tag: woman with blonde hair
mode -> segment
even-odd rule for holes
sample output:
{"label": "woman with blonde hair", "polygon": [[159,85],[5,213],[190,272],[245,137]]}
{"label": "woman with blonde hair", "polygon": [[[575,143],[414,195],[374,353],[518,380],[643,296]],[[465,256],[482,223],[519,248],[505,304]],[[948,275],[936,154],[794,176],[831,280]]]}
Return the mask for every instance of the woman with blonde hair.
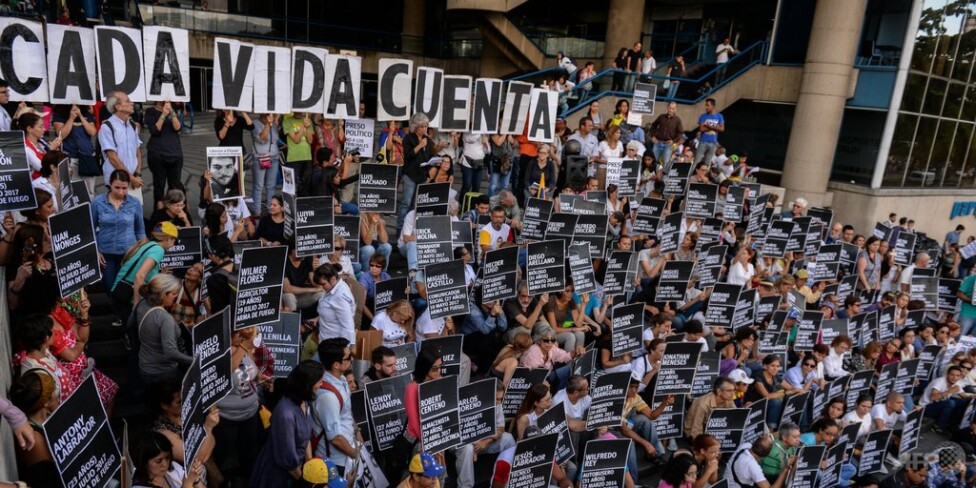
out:
{"label": "woman with blonde hair", "polygon": [[374,317],[371,325],[375,329],[383,332],[383,346],[392,347],[406,343],[413,342],[414,338],[414,330],[415,314],[413,308],[408,300],[398,300],[389,305],[387,308],[377,313]]}
{"label": "woman with blonde hair", "polygon": [[141,290],[144,284],[150,281],[160,272],[162,263],[166,250],[173,246],[178,236],[178,228],[169,221],[159,222],[149,235],[136,242],[124,255],[114,284],[112,288],[112,303],[118,317],[124,321],[128,319],[134,306],[138,301],[140,295],[136,292]]}
{"label": "woman with blonde hair", "polygon": [[518,366],[521,355],[533,345],[532,337],[527,333],[523,332],[519,332],[514,338],[513,342],[503,347],[498,354],[489,371],[489,375],[501,380],[506,388],[515,371]]}

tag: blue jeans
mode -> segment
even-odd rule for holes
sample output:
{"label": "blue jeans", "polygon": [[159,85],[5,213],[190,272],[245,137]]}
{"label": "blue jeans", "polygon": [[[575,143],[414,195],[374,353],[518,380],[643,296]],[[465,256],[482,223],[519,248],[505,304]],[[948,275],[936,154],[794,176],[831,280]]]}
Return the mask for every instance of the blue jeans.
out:
{"label": "blue jeans", "polygon": [[775,399],[767,399],[766,415],[767,423],[771,429],[775,429],[779,425],[784,407],[784,401],[780,398]]}
{"label": "blue jeans", "polygon": [[386,266],[384,266],[384,272],[388,267],[392,251],[392,245],[388,243],[378,243],[375,247],[372,245],[361,245],[359,251],[359,263],[363,266],[364,270],[369,264],[369,260],[374,254],[378,252],[386,258]]}
{"label": "blue jeans", "polygon": [[417,185],[409,176],[404,176],[402,179],[402,187],[400,197],[400,202],[397,213],[397,226],[398,230],[402,230],[404,220],[406,215],[412,208]]}
{"label": "blue jeans", "polygon": [[[107,291],[111,293],[121,267],[124,255],[122,254],[112,254],[102,253],[103,256],[106,262],[106,265],[103,271],[102,277],[103,283]],[[122,317],[123,321],[127,319],[127,317]]]}
{"label": "blue jeans", "polygon": [[408,261],[408,270],[418,270],[417,247],[416,241],[410,241],[412,242],[407,242],[402,246],[398,247],[399,253]]}
{"label": "blue jeans", "polygon": [[936,419],[937,426],[943,429],[949,429],[954,413],[958,410],[960,406],[965,404],[964,400],[954,398],[944,400],[928,404],[925,408],[925,415]]}
{"label": "blue jeans", "polygon": [[280,170],[280,159],[277,154],[271,157],[271,167],[267,169],[261,169],[258,158],[254,158],[252,166],[254,180],[252,187],[252,214],[259,215],[270,206],[271,201],[275,188]]}
{"label": "blue jeans", "polygon": [[658,142],[653,144],[653,153],[656,161],[660,164],[665,164],[671,159],[672,151],[672,147],[670,143],[664,142]]}
{"label": "blue jeans", "polygon": [[340,204],[342,215],[348,215],[359,216],[359,210],[358,205],[352,203],[346,202],[340,202]]}
{"label": "blue jeans", "polygon": [[675,98],[678,87],[680,83],[677,81],[671,81],[668,90],[666,98],[671,99]]}
{"label": "blue jeans", "polygon": [[960,314],[958,318],[958,321],[961,327],[961,335],[970,335],[974,330],[974,326],[976,326],[976,317],[967,317]]}
{"label": "blue jeans", "polygon": [[499,173],[490,173],[489,182],[489,196],[495,196],[503,189],[509,188],[509,183],[513,170],[517,163],[513,162],[512,166],[507,173],[503,174]]}
{"label": "blue jeans", "polygon": [[479,192],[481,187],[482,175],[483,166],[482,165],[483,160],[478,161],[469,161],[469,164],[477,163],[478,169],[469,168],[462,165],[460,166],[462,174],[462,182],[459,195],[458,195],[463,205],[465,195],[469,192]]}
{"label": "blue jeans", "polygon": [[664,453],[664,448],[657,435],[653,422],[647,417],[642,414],[637,414],[633,420],[633,425],[631,428],[633,431],[652,444],[657,451],[659,457]]}

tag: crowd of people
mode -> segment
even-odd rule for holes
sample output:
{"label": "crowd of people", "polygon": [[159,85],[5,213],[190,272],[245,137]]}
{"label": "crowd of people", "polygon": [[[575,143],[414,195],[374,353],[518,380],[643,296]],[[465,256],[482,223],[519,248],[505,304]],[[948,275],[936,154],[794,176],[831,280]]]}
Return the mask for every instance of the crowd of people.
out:
{"label": "crowd of people", "polygon": [[[655,295],[666,262],[700,260],[703,220],[684,218],[674,252],[660,252],[662,236],[634,231],[638,205],[644,197],[666,201],[664,216],[681,211],[686,197],[664,193],[671,166],[691,162],[690,182],[717,184],[720,199],[752,173],[745,153],[728,154],[718,141],[727,124],[711,98],[697,123],[688,126],[676,114],[676,104],[645,126],[630,123],[628,99],[617,100],[613,116],[603,118],[595,101],[573,131],[560,119],[553,144],[530,142],[526,135],[483,135],[438,132],[424,114],[412,114],[405,128],[391,121],[379,135],[377,156],[344,149],[344,122],[301,113],[281,115],[217,111],[213,127],[219,146],[243,148],[252,185],[242,197],[222,200],[214,197],[214,175],[206,170],[196,189],[183,187],[184,160],[203,156],[185,153],[180,143],[182,126],[168,101],[148,106],[136,122],[134,105],[125,93],[112,93],[97,107],[54,107],[49,128],[41,112],[25,104],[8,104],[8,88],[0,82],[0,130],[23,130],[38,208],[4,216],[0,260],[6,267],[16,379],[0,407],[16,434],[21,479],[36,487],[62,486],[42,432],[44,421],[89,375],[95,375],[101,401],[110,413],[121,394],[146,399],[154,421],[132,452],[135,487],[346,486],[359,476],[363,437],[353,417],[352,394],[367,382],[396,376],[396,347],[414,343],[417,360],[403,395],[408,422],[391,449],[371,453],[389,484],[404,487],[475,486],[478,459],[497,454],[491,487],[507,484],[516,443],[540,434],[537,418],[551,408],[564,408],[576,457],[552,468],[552,485],[577,486],[586,444],[597,439],[631,439],[625,485],[649,484],[648,473],[665,488],[705,487],[724,479],[730,487],[783,487],[796,469],[795,455],[801,446],[833,445],[845,425],[860,425],[841,473],[839,486],[956,487],[971,485],[976,465],[964,457],[956,461],[907,459],[892,441],[886,473],[857,473],[861,444],[872,432],[899,428],[913,409],[923,409],[936,431],[957,440],[970,456],[976,454],[976,421],[963,416],[976,391],[976,349],[961,348],[976,323],[974,257],[963,258],[963,225],[946,237],[940,253],[919,252],[908,267],[895,263],[894,244],[899,234],[917,232],[908,218],[890,215],[886,239],[834,219],[822,235],[824,244],[847,243],[857,247],[857,260],[830,279],[814,281],[809,270],[817,257],[795,253],[766,257],[746,229],[748,215],[766,207],[748,204],[743,221],[725,223],[716,240],[728,249],[718,281],[756,290],[757,300],[774,296],[787,321],[776,324],[776,312],[739,327],[704,325],[712,287],[698,287],[693,275],[683,301],[659,300]],[[235,302],[238,269],[233,242],[258,240],[262,246],[288,246],[280,310],[303,313],[304,360],[283,380],[273,380],[274,359],[254,326],[232,332],[232,391],[208,413],[205,440],[190,466],[184,466],[180,383],[193,358],[189,330]],[[592,259],[596,291],[578,292],[570,279],[561,291],[531,295],[525,279],[523,249],[516,294],[508,300],[482,301],[480,268],[488,253],[521,244],[525,207],[535,199],[557,200],[560,195],[596,195],[607,208],[606,250],[636,253],[636,272],[626,294],[604,295],[605,258]],[[85,350],[91,338],[91,302],[85,291],[60,299],[47,221],[65,206],[58,195],[58,163],[68,158],[73,178],[87,182],[102,274],[100,292],[109,293],[116,327],[123,327],[132,363],[123,387],[100,372]],[[419,385],[441,378],[443,354],[424,340],[449,335],[464,335],[459,384],[483,378],[496,378],[496,433],[490,437],[438,453],[421,452]],[[447,212],[453,220],[469,222],[477,242],[455,248],[454,258],[464,263],[469,314],[442,318],[431,317],[423,268],[418,264],[415,195],[418,184],[448,181],[455,189]],[[930,345],[953,351],[907,394],[892,391],[878,404],[868,391],[850,408],[840,395],[815,414],[810,401],[797,422],[780,420],[786,399],[823,388],[837,378],[920,357]],[[346,253],[349,242],[337,236],[333,253],[299,258],[288,234],[279,178],[281,166],[294,170],[297,195],[334,198],[335,214],[360,217],[358,253]],[[662,439],[657,421],[677,398],[654,399],[665,350],[671,342],[690,342],[720,354],[720,374],[706,394],[687,399],[681,435]],[[852,321],[868,311],[894,307],[894,338],[866,341],[867,334],[842,334],[807,351],[793,349],[799,324],[793,291],[805,297],[805,309]],[[767,434],[725,453],[706,423],[714,409],[746,407],[765,399]],[[360,160],[400,166],[397,215],[358,211],[356,192]],[[590,431],[585,427],[593,378],[608,372],[632,373],[619,425]],[[927,311],[923,322],[908,324],[909,312],[926,308],[911,292],[911,277],[923,268],[960,281],[957,312]],[[614,356],[613,307],[643,302],[645,328],[640,351]],[[175,272],[161,265],[183,227],[200,226],[205,239],[204,261]],[[547,369],[546,381],[532,386],[514,417],[505,418],[500,403],[517,368]],[[607,161],[622,157],[640,160],[640,178],[631,189],[601,181]],[[394,275],[408,276],[409,298],[374,311],[376,285]],[[383,344],[354,358],[357,331],[381,330]],[[787,354],[772,353],[760,345],[765,332],[788,331]],[[798,197],[773,218],[789,220],[805,216],[809,203]],[[571,362],[596,349],[595,372],[574,375]],[[857,276],[858,287],[843,296],[824,289],[846,276]],[[584,175],[569,175],[567,155],[586,158]],[[199,191],[199,208],[187,209],[187,191]],[[143,159],[151,172],[152,192],[144,192]],[[367,374],[357,378],[352,361],[368,362]]]}

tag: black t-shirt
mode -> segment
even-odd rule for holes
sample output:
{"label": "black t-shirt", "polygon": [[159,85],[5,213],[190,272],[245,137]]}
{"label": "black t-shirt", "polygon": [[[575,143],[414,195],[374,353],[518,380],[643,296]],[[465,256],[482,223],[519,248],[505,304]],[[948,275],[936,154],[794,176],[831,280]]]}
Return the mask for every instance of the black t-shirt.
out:
{"label": "black t-shirt", "polygon": [[[254,128],[253,123],[249,125],[245,124],[243,117],[237,117],[233,126],[229,127],[224,138],[218,142],[220,147],[242,147],[246,154],[247,148],[244,144],[244,139],[243,135],[245,130],[251,131]],[[225,122],[222,116],[215,117],[214,127],[215,133],[219,134],[220,130],[224,128]]]}
{"label": "black t-shirt", "polygon": [[275,223],[270,214],[262,217],[259,221],[256,231],[255,238],[260,239],[262,238],[270,242],[277,242],[281,244],[285,243],[284,230],[284,220],[279,223]]}
{"label": "black t-shirt", "polygon": [[639,71],[641,67],[641,61],[642,55],[641,51],[632,49],[627,51],[627,60],[629,69],[633,71]]}
{"label": "black t-shirt", "polygon": [[428,169],[420,166],[429,160],[433,157],[433,150],[434,142],[425,136],[423,137],[428,140],[427,144],[420,151],[415,153],[415,148],[420,144],[420,140],[416,134],[411,132],[404,137],[403,142],[404,166],[403,173],[417,183],[425,183],[427,177],[426,170]]}
{"label": "black t-shirt", "polygon": [[298,287],[312,286],[308,279],[309,274],[313,271],[312,266],[312,257],[304,257],[301,261],[298,267],[294,267],[290,259],[286,260],[285,271],[285,276],[291,285]]}
{"label": "black t-shirt", "polygon": [[178,227],[188,227],[193,225],[192,218],[189,212],[184,212],[186,216],[186,221],[177,217],[170,217],[165,208],[154,210],[150,217],[148,229],[154,229],[156,225],[167,220]]}
{"label": "black t-shirt", "polygon": [[[538,305],[538,298],[533,298],[528,307],[523,311],[517,298],[513,298],[504,305],[504,312],[510,328],[520,325],[516,319],[519,314],[523,314],[527,318],[529,317]],[[531,328],[536,324],[526,324],[527,328]],[[540,313],[540,318],[544,317],[545,310],[543,307],[543,313]]]}

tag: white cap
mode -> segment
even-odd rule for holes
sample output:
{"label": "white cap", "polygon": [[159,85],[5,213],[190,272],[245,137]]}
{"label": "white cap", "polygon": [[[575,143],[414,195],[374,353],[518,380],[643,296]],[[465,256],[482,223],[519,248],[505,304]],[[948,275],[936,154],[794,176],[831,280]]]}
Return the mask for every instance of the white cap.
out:
{"label": "white cap", "polygon": [[727,378],[733,382],[736,383],[753,384],[754,380],[748,377],[744,370],[739,369],[735,369],[728,374]]}

